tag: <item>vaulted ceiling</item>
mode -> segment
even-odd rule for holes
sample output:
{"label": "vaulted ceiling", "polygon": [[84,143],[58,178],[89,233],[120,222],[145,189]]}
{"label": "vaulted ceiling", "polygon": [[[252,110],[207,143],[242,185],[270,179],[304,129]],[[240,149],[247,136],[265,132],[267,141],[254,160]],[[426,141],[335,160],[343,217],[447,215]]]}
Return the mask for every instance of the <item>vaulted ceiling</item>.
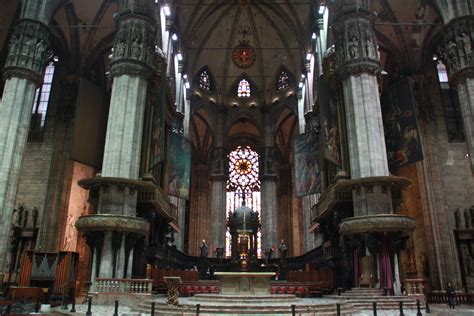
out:
{"label": "vaulted ceiling", "polygon": [[[304,58],[311,45],[312,15],[320,1],[299,0],[179,0],[172,6],[176,30],[180,36],[180,49],[186,57],[185,70],[190,77],[197,74],[202,67],[207,66],[212,74],[220,97],[228,95],[238,79],[244,74],[249,77],[263,98],[268,100],[281,66],[286,67],[297,79],[301,73],[304,66]],[[442,9],[443,17],[447,17],[466,7],[467,0],[374,0],[375,21],[376,33],[384,53],[383,59],[388,58],[395,62],[402,72],[417,73],[430,44],[441,32],[443,21],[437,9]],[[82,72],[96,65],[98,59],[107,63],[107,56],[113,43],[115,28],[113,14],[118,10],[117,1],[111,0],[63,0],[52,21],[52,30],[55,46],[65,58],[72,72]],[[19,14],[19,0],[1,1],[2,7],[0,11],[0,65],[5,58],[8,47],[5,43]],[[256,63],[252,66],[243,70],[232,62],[232,50],[242,41],[247,41],[256,50]],[[160,5],[150,0],[150,6],[158,9]],[[457,7],[449,3],[458,3]]]}
{"label": "vaulted ceiling", "polygon": [[[177,11],[177,23],[179,30],[183,37],[182,48],[187,60],[187,73],[195,76],[204,66],[208,67],[217,83],[216,88],[221,96],[235,94],[235,87],[238,81],[244,76],[251,80],[254,90],[258,91],[261,96],[268,96],[275,85],[277,75],[282,66],[289,70],[292,74],[299,76],[303,69],[304,57],[310,46],[311,28],[311,1],[288,1],[284,0],[274,1],[241,1],[186,0],[178,2]],[[240,67],[233,62],[233,49],[243,42],[247,43],[255,49],[256,55],[255,63],[247,68]]]}

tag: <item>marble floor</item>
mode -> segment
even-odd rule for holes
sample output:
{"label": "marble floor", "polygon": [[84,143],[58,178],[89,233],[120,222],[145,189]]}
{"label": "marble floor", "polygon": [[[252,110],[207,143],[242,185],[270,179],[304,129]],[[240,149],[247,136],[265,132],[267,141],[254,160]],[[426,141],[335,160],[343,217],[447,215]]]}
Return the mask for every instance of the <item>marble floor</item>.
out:
{"label": "marble floor", "polygon": [[[453,310],[444,305],[432,304],[434,305],[430,305],[431,313],[427,313],[423,310],[421,315],[442,316],[463,316],[474,315],[474,306],[464,305],[459,305]],[[85,315],[87,309],[87,305],[81,304],[76,306],[76,313],[72,313],[68,310],[65,310],[59,307],[52,309],[50,313],[45,313],[43,314],[56,315]],[[114,307],[112,306],[96,305],[92,307],[92,316],[111,316],[114,312]],[[124,316],[144,316],[149,314],[133,312],[129,307],[121,306],[119,308],[119,315]],[[399,310],[385,311],[378,311],[376,316],[399,316]],[[370,316],[374,314],[370,309],[356,313],[351,313],[350,316]],[[406,316],[416,316],[416,310],[405,310],[404,312]],[[291,315],[290,311],[286,314],[277,314],[280,315]],[[321,304],[322,299],[318,299],[318,304]],[[310,301],[313,299],[302,299]],[[349,314],[341,314],[345,316]],[[257,314],[251,314],[254,316]]]}

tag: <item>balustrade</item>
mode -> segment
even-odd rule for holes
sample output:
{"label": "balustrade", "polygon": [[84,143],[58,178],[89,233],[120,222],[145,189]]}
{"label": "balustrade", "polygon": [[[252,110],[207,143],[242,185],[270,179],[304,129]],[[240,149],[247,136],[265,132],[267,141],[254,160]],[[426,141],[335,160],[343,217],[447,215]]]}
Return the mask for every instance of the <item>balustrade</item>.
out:
{"label": "balustrade", "polygon": [[144,294],[151,294],[152,290],[153,279],[117,279],[101,278],[97,278],[94,283],[94,291],[102,293],[106,292],[111,293],[121,293]]}

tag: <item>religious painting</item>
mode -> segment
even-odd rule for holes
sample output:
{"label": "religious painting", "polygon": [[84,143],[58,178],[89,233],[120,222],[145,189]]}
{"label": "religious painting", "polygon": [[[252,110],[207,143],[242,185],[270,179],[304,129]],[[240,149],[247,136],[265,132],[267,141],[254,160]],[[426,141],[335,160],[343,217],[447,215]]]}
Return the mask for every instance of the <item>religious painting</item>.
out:
{"label": "religious painting", "polygon": [[165,142],[164,138],[165,132],[165,111],[164,113],[165,105],[166,85],[167,83],[165,79],[160,84],[155,103],[152,109],[152,116],[151,131],[151,145],[149,170],[153,169],[154,167],[164,159],[164,146]]}
{"label": "religious painting", "polygon": [[171,133],[169,137],[169,142],[167,167],[168,194],[183,199],[189,199],[190,178],[191,158],[191,141],[180,134],[175,133]]}
{"label": "religious painting", "polygon": [[311,131],[295,136],[293,146],[294,144],[294,161],[295,183],[295,192],[297,197],[320,193],[321,189],[320,168],[319,166],[320,162],[320,157],[318,137],[317,133]]}
{"label": "religious painting", "polygon": [[388,161],[390,169],[395,169],[408,164],[423,160],[423,153],[417,123],[415,112],[415,103],[413,95],[412,82],[409,78],[400,81],[389,88],[387,92],[382,95],[382,110]]}
{"label": "religious painting", "polygon": [[334,93],[327,82],[323,79],[320,79],[318,83],[318,92],[320,109],[321,131],[324,158],[341,167],[340,145],[337,105],[336,99]]}

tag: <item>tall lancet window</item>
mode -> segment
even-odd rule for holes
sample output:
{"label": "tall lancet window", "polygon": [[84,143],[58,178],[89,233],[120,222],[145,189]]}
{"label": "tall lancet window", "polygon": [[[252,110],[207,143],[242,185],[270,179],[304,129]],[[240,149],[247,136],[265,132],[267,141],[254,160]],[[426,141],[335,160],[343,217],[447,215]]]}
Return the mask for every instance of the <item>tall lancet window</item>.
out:
{"label": "tall lancet window", "polygon": [[[250,146],[239,146],[228,155],[229,163],[229,178],[227,182],[227,213],[232,214],[237,207],[242,206],[243,202],[254,211],[261,215],[261,198],[260,191],[261,183],[259,177],[259,157],[258,153],[252,150]],[[231,254],[231,235],[227,231],[226,238],[226,255],[228,258]],[[257,236],[257,256],[261,257],[261,233],[259,232]]]}
{"label": "tall lancet window", "polygon": [[242,79],[239,83],[237,90],[237,96],[240,97],[250,97],[251,95],[251,90],[249,82],[245,79]]}
{"label": "tall lancet window", "polygon": [[206,70],[203,70],[200,75],[199,84],[200,88],[204,90],[209,91],[211,90],[211,83],[210,78]]}
{"label": "tall lancet window", "polygon": [[50,97],[53,78],[55,70],[54,60],[52,59],[46,67],[42,87],[37,88],[32,108],[32,113],[28,141],[32,142],[37,141],[42,141],[47,111]]}
{"label": "tall lancet window", "polygon": [[277,84],[277,89],[278,91],[283,90],[289,87],[289,79],[288,74],[284,71],[282,71],[279,76]]}

